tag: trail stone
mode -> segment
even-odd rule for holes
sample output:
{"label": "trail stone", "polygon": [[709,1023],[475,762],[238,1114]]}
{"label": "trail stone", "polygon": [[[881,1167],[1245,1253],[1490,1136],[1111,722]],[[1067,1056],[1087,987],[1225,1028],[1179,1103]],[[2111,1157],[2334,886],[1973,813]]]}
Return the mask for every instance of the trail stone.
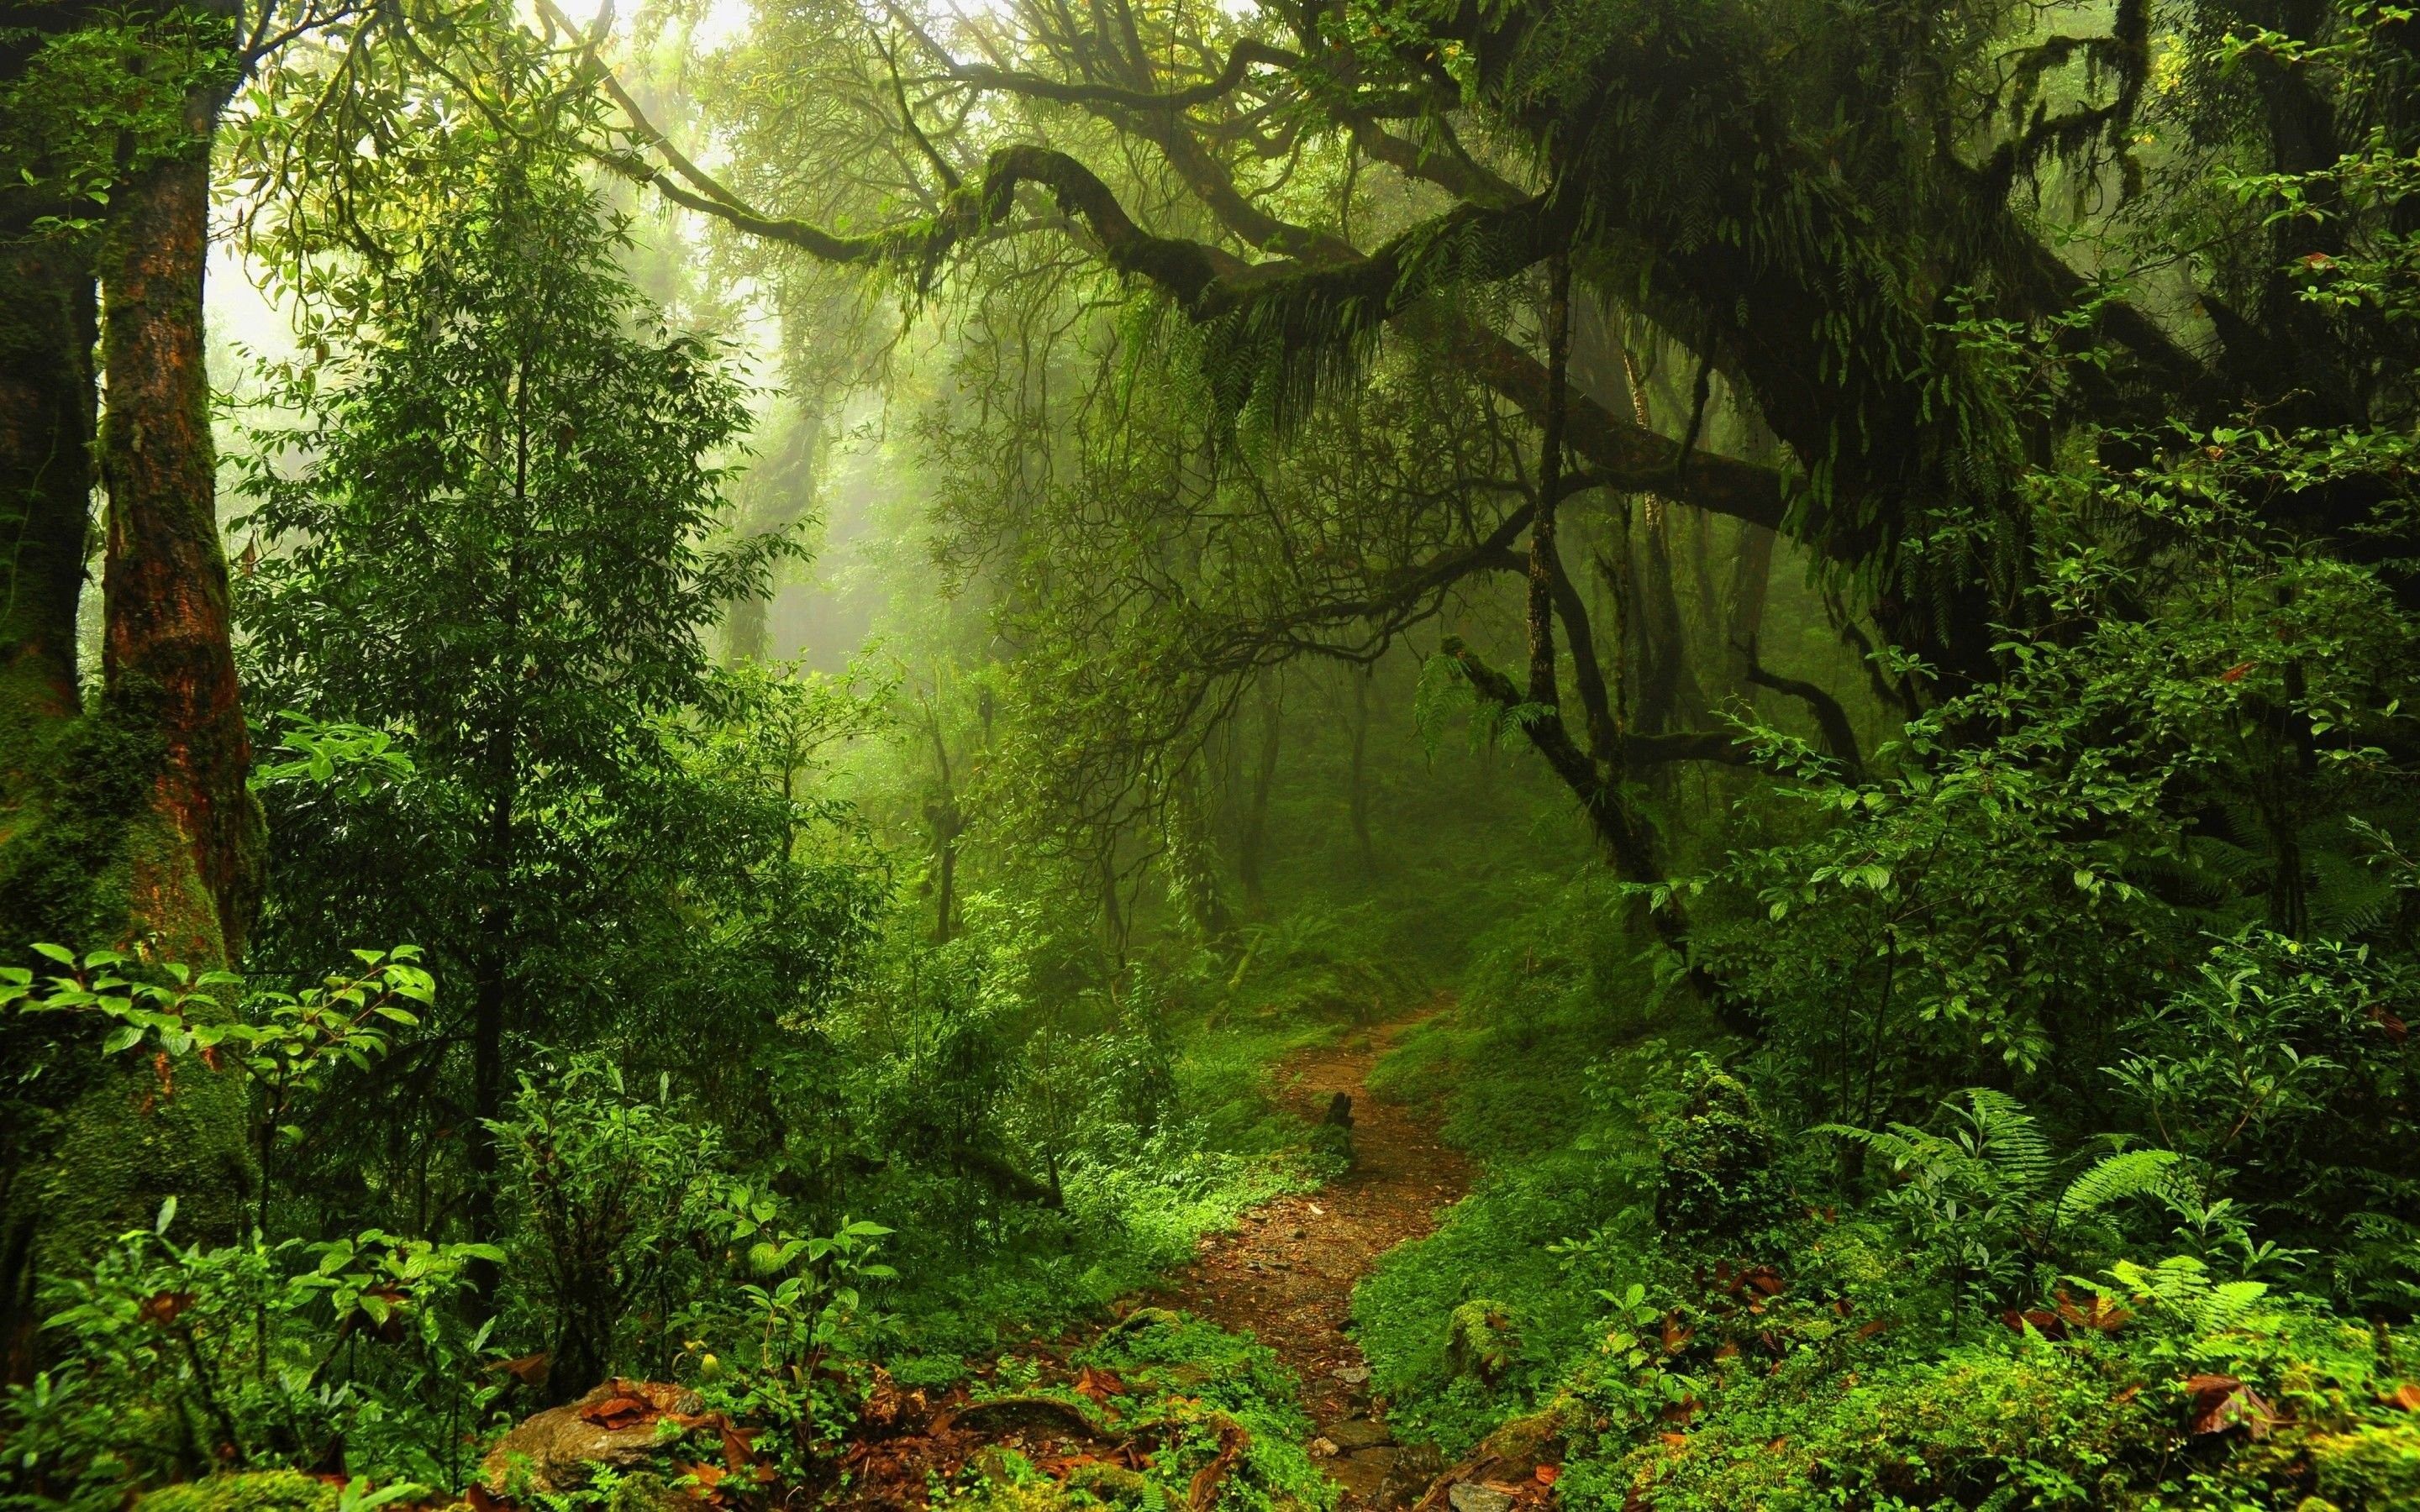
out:
{"label": "trail stone", "polygon": [[1388,1481],[1392,1459],[1369,1458],[1382,1452],[1374,1450],[1331,1462],[1327,1472],[1349,1495],[1365,1500],[1373,1499]]}
{"label": "trail stone", "polygon": [[1326,1436],[1347,1451],[1367,1449],[1392,1443],[1392,1434],[1384,1425],[1365,1418],[1357,1418],[1342,1421],[1328,1427]]}
{"label": "trail stone", "polygon": [[1371,1379],[1372,1372],[1367,1366],[1356,1365],[1342,1365],[1334,1369],[1331,1373],[1335,1379],[1349,1385],[1357,1385],[1365,1383]]}
{"label": "trail stone", "polygon": [[1449,1500],[1453,1512],[1510,1512],[1515,1504],[1513,1496],[1505,1491],[1475,1482],[1462,1482],[1454,1485],[1450,1491]]}

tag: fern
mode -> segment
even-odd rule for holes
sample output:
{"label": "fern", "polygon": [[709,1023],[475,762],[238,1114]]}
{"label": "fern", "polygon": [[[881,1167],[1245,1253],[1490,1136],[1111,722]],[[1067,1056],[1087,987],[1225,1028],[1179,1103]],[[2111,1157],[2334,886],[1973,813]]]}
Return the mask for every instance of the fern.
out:
{"label": "fern", "polygon": [[2071,1181],[2058,1200],[2056,1213],[2059,1226],[2070,1226],[2126,1198],[2148,1194],[2167,1194],[2177,1183],[2170,1170],[2182,1158],[2174,1150],[2139,1149],[2105,1156]]}
{"label": "fern", "polygon": [[1933,1177],[1968,1163],[1971,1158],[1964,1149],[1950,1141],[1906,1124],[1892,1124],[1888,1130],[1870,1130],[1850,1125],[1829,1123],[1814,1126],[1809,1133],[1849,1139],[1885,1158],[1897,1172],[1917,1171]]}
{"label": "fern", "polygon": [[2139,1306],[2151,1306],[2198,1336],[2220,1333],[2242,1325],[2270,1289],[2265,1283],[2246,1279],[2212,1284],[2204,1262],[2188,1256],[2172,1256],[2149,1268],[2131,1260],[2118,1260],[2107,1273]]}
{"label": "fern", "polygon": [[1975,1133],[1975,1153],[1985,1160],[2008,1186],[2020,1193],[2037,1192],[2046,1183],[2056,1162],[2056,1154],[2031,1114],[2012,1096],[1992,1088],[1973,1088],[1965,1093],[1970,1107],[1962,1114]]}

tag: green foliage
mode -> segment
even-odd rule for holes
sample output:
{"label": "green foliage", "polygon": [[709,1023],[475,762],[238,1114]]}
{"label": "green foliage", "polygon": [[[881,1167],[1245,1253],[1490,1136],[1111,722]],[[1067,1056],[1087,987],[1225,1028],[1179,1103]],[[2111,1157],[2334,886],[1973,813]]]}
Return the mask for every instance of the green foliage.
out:
{"label": "green foliage", "polygon": [[1655,1125],[1658,1176],[1653,1211],[1660,1227],[1677,1242],[1718,1251],[1730,1246],[1743,1253],[1762,1253],[1774,1227],[1795,1216],[1787,1179],[1776,1169],[1777,1141],[1743,1084],[1703,1055],[1694,1057],[1683,1070],[1678,1111]]}
{"label": "green foliage", "polygon": [[337,1512],[340,1489],[290,1469],[217,1476],[162,1489],[146,1494],[137,1504],[152,1512]]}
{"label": "green foliage", "polygon": [[[551,1395],[568,1400],[605,1380],[611,1361],[644,1362],[660,1373],[673,1352],[670,1314],[676,1300],[694,1291],[699,1276],[690,1240],[710,1226],[712,1180],[721,1153],[712,1131],[683,1119],[664,1104],[667,1088],[653,1102],[631,1096],[614,1061],[593,1055],[575,1056],[525,1073],[506,1117],[494,1124],[522,1209],[512,1257],[520,1293],[547,1317]],[[643,1305],[655,1327],[624,1337],[626,1320]]]}
{"label": "green foliage", "polygon": [[76,24],[35,24],[13,19],[9,28],[10,67],[0,83],[0,177],[9,207],[10,235],[74,239],[104,224],[112,198],[146,169],[195,149],[190,101],[196,96],[223,100],[238,82],[241,67],[231,16],[206,5],[175,4],[78,17]]}
{"label": "green foliage", "polygon": [[1143,1504],[1185,1505],[1192,1477],[1232,1443],[1237,1449],[1221,1480],[1220,1504],[1263,1509],[1333,1507],[1338,1497],[1335,1486],[1304,1449],[1313,1426],[1299,1405],[1301,1384],[1270,1350],[1247,1334],[1231,1334],[1199,1319],[1145,1309],[1112,1327],[1074,1362],[1111,1372],[1129,1391],[1118,1404],[1131,1425],[1156,1428],[1173,1439],[1173,1452],[1156,1456],[1145,1473]]}
{"label": "green foliage", "polygon": [[488,1329],[466,1327],[457,1305],[472,1263],[504,1258],[492,1246],[428,1243],[373,1230],[322,1243],[258,1239],[216,1249],[172,1240],[173,1201],[153,1227],[123,1234],[85,1276],[58,1279],[45,1300],[58,1361],[27,1384],[11,1384],[5,1406],[10,1452],[0,1469],[11,1499],[25,1505],[117,1506],[131,1488],[218,1468],[314,1463],[337,1444],[393,1473],[457,1485],[468,1465],[464,1438],[485,1428],[495,1387],[478,1382],[477,1367]]}

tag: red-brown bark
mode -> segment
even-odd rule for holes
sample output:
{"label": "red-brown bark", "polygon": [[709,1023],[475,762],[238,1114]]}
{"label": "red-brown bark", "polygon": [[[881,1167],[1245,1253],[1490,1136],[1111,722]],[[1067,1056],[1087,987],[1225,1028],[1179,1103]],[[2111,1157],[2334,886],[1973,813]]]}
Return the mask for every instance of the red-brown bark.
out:
{"label": "red-brown bark", "polygon": [[102,261],[105,398],[101,467],[108,492],[103,664],[106,696],[121,716],[156,733],[163,747],[153,807],[187,855],[147,846],[134,857],[132,925],[156,933],[169,957],[194,962],[236,958],[256,894],[256,811],[244,784],[250,753],[231,649],[228,575],[216,512],[202,312],[209,201],[209,133],[219,101],[195,100],[191,149],[141,172],[117,197]]}

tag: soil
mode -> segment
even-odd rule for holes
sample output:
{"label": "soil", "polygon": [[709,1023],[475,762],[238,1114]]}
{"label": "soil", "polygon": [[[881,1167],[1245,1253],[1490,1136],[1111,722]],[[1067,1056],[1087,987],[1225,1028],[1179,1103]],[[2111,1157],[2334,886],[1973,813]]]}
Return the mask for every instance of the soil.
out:
{"label": "soil", "polygon": [[1234,1331],[1249,1330],[1282,1357],[1303,1381],[1304,1405],[1335,1452],[1321,1458],[1345,1489],[1345,1509],[1397,1505],[1414,1496],[1441,1465],[1427,1449],[1397,1445],[1384,1425],[1384,1404],[1370,1394],[1368,1367],[1349,1331],[1353,1288],[1388,1249],[1431,1232],[1438,1213],[1468,1190],[1469,1162],[1439,1137],[1440,1108],[1378,1101],[1366,1093],[1367,1077],[1382,1055],[1426,1014],[1361,1032],[1288,1058],[1276,1069],[1277,1095],[1311,1122],[1324,1119],[1339,1092],[1350,1097],[1352,1167],[1313,1193],[1283,1196],[1254,1210],[1232,1231],[1204,1237],[1198,1259],[1152,1293],[1148,1301],[1198,1314]]}

